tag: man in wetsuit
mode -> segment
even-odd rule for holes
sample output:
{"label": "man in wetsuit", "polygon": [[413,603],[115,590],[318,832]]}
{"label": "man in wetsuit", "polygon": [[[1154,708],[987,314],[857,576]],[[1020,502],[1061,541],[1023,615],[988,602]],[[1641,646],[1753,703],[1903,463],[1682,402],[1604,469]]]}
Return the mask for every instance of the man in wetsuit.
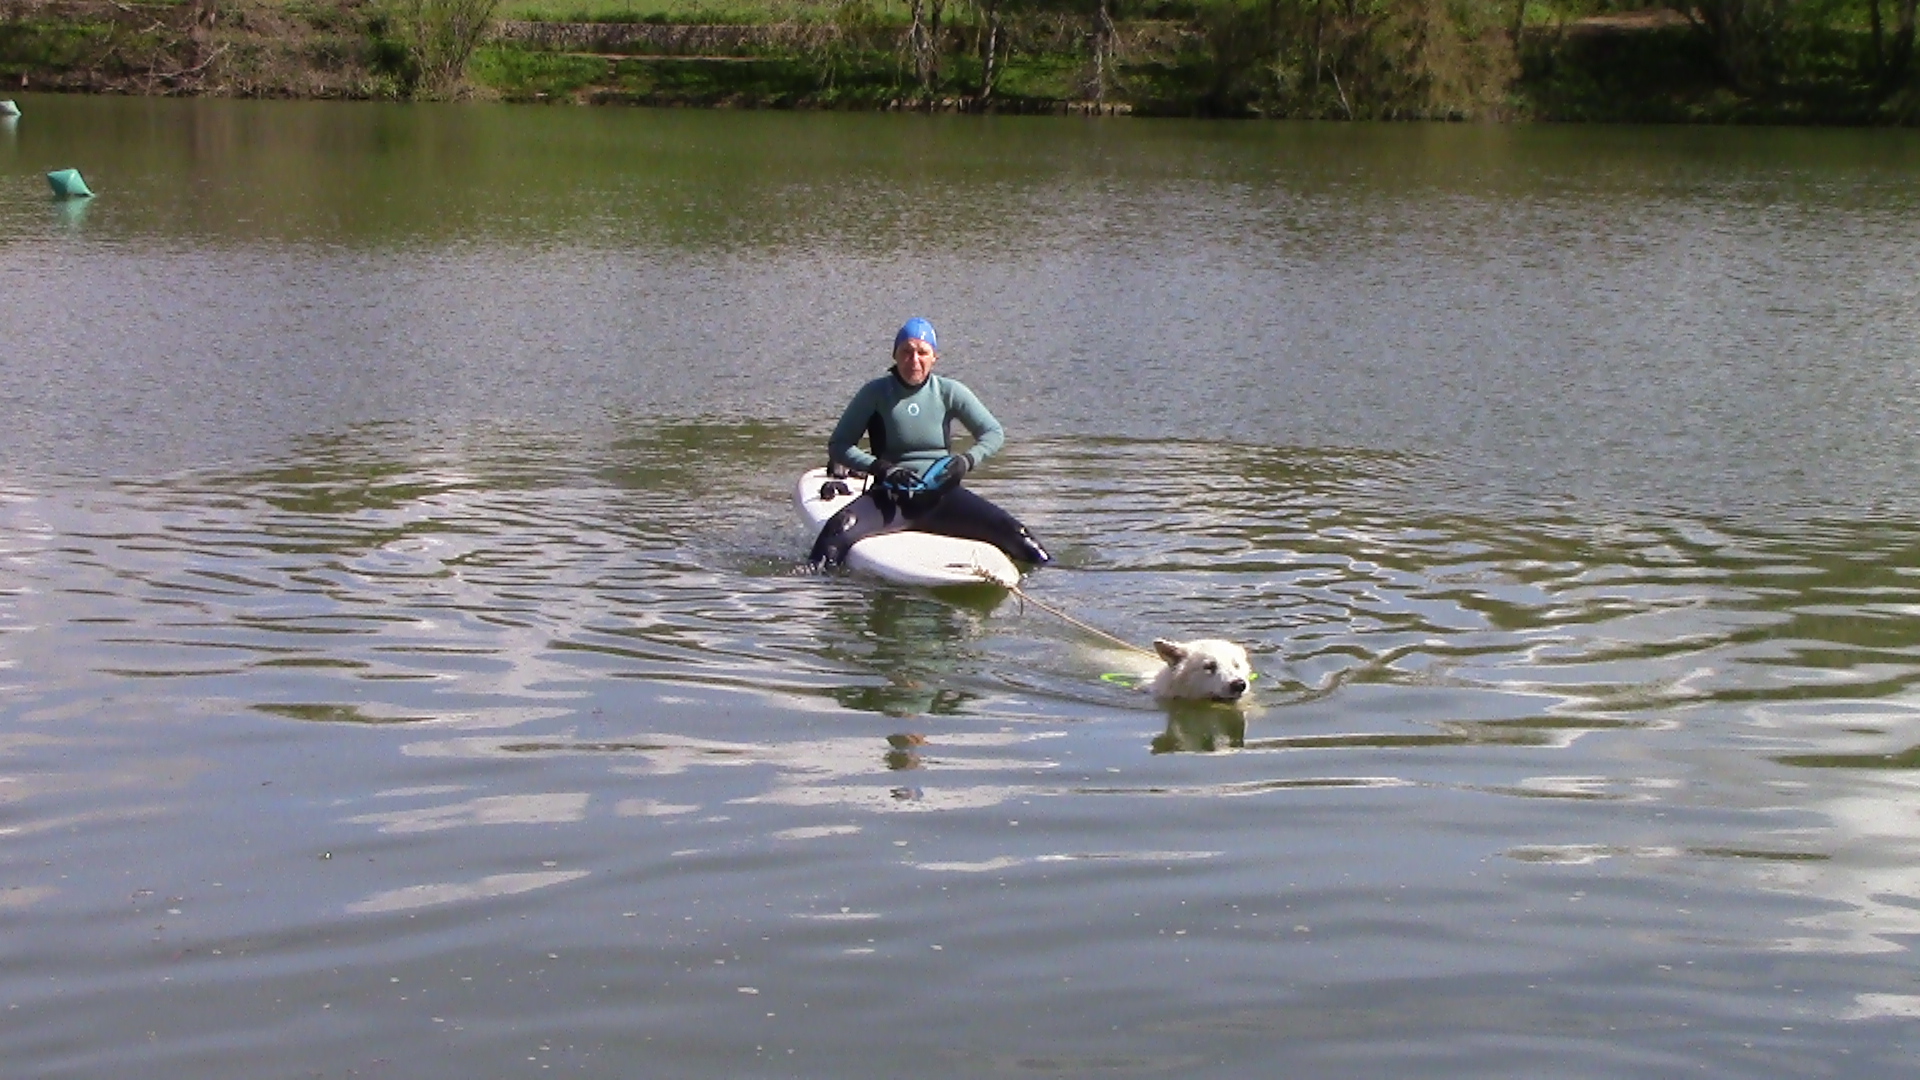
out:
{"label": "man in wetsuit", "polygon": [[[956,381],[931,375],[938,357],[936,331],[926,319],[912,318],[896,334],[891,371],[859,388],[828,440],[831,462],[875,479],[868,491],[825,523],[809,557],[816,566],[838,566],[854,542],[868,536],[910,529],[982,541],[996,546],[1017,561],[1044,565],[1052,557],[1011,514],[959,485],[965,475],[1003,447],[1004,434],[1000,424],[967,387]],[[956,419],[975,439],[966,454],[951,454],[951,426]],[[863,434],[867,437],[867,451],[856,445]]]}

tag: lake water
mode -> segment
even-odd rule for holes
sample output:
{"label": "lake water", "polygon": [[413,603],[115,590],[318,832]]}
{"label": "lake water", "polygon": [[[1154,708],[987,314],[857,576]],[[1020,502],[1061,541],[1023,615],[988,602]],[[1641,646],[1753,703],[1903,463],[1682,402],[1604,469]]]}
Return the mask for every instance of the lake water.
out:
{"label": "lake water", "polygon": [[[0,1050],[7,1077],[1726,1076],[1886,1077],[1912,1069],[1920,1000],[1920,135],[1904,132],[1227,124],[26,97],[0,136]],[[941,328],[944,372],[972,385],[1010,430],[1010,446],[968,483],[1019,514],[1060,555],[1024,591],[1126,641],[1219,635],[1247,644],[1259,673],[1251,706],[1160,708],[1127,686],[1138,660],[1021,599],[806,575],[790,486],[910,313]],[[54,204],[42,173],[75,165],[100,197]]]}

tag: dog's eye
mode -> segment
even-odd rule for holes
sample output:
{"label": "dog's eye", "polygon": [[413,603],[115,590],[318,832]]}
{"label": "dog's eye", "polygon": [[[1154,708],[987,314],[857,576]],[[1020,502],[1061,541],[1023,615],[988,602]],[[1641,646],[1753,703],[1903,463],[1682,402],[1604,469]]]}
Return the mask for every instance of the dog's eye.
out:
{"label": "dog's eye", "polygon": [[1205,670],[1210,673],[1216,673],[1218,667],[1217,662],[1210,660],[1205,663]]}

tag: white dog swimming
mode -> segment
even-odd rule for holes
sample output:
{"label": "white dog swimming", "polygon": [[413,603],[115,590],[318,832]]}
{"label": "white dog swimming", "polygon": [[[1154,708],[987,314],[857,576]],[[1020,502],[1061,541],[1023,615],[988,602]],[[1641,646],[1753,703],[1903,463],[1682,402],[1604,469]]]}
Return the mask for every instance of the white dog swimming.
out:
{"label": "white dog swimming", "polygon": [[1165,700],[1206,700],[1237,702],[1247,693],[1252,675],[1249,658],[1243,647],[1222,639],[1205,639],[1178,643],[1158,638],[1153,647],[1166,665],[1154,672],[1145,685],[1156,697]]}

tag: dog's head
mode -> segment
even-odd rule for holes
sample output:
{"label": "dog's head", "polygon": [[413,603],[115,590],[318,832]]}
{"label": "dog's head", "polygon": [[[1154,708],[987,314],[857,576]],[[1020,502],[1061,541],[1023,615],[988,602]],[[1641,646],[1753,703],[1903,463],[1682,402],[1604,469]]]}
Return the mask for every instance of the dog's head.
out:
{"label": "dog's head", "polygon": [[1152,684],[1156,695],[1165,698],[1196,700],[1237,701],[1248,691],[1251,677],[1250,661],[1244,649],[1238,645],[1221,639],[1204,639],[1180,643],[1161,639],[1154,642],[1155,650],[1168,666],[1155,675]]}

